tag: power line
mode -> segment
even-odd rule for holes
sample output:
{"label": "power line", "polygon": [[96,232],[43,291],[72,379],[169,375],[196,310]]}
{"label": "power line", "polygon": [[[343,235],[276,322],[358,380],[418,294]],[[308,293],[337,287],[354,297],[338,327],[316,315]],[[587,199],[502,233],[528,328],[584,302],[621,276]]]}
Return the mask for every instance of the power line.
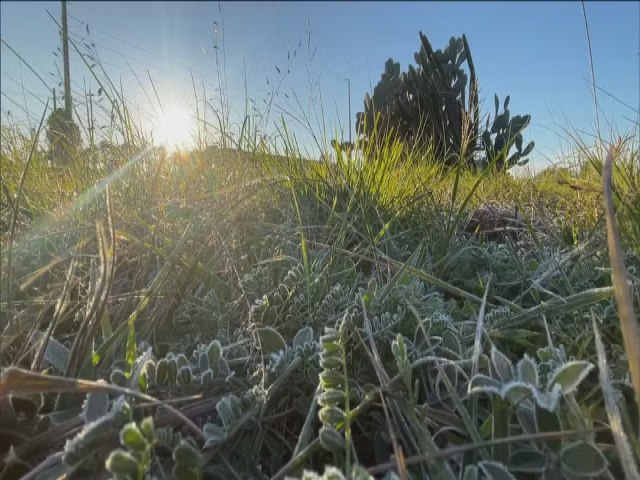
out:
{"label": "power line", "polygon": [[26,107],[24,107],[10,97],[4,92],[0,90],[0,94],[16,106],[24,113],[31,118],[31,117],[36,118],[37,116]]}
{"label": "power line", "polygon": [[26,65],[29,69],[47,88],[49,91],[50,87],[35,70],[11,47],[4,39],[0,38],[1,43],[3,44]]}
{"label": "power line", "polygon": [[[33,119],[38,116],[27,107],[22,105],[9,95],[12,93],[4,89],[1,94],[29,118],[24,121],[11,120],[13,125],[32,125]],[[75,98],[73,102],[73,108],[80,119],[87,114],[80,107],[86,104],[80,98],[85,97],[84,88],[79,85],[75,80],[72,80],[72,85],[77,88],[72,92]],[[100,123],[109,124],[112,120],[107,112],[107,107],[98,104],[98,108],[94,109],[93,113]],[[150,118],[155,118],[139,105],[134,105],[131,101],[124,99],[131,109],[139,110]],[[35,98],[43,104],[42,97],[30,92],[29,93]],[[1,72],[15,82],[17,81],[5,72]],[[21,96],[20,92],[12,92],[16,96]]]}
{"label": "power line", "polygon": [[[88,41],[95,47],[115,53],[124,59],[128,59],[140,65],[145,65],[154,70],[160,70],[167,74],[164,78],[169,77],[170,80],[186,84],[188,80],[175,75],[176,66],[188,72],[200,74],[203,78],[207,78],[202,72],[179,62],[173,62],[170,68],[166,62],[157,62],[143,61],[130,55],[125,54],[120,50],[108,46],[89,38]],[[146,54],[156,56],[157,52],[147,49],[69,14],[68,17],[107,36]],[[2,43],[21,61],[28,67],[31,71],[46,87],[48,92],[51,88],[38,72],[31,67],[3,38]],[[158,115],[153,115],[138,105],[127,99],[122,99],[133,111],[137,110],[144,114],[149,119],[153,120]],[[93,113],[103,121],[110,122],[108,106],[100,105]],[[81,92],[76,94],[72,89],[72,96],[79,98],[85,96],[84,87],[80,86],[77,81],[72,80],[72,84]],[[7,99],[13,103],[22,111],[29,116],[36,117],[33,113],[19,105],[15,100],[4,94]],[[74,31],[68,33],[87,46],[87,39]],[[115,69],[121,72],[125,68],[100,60],[101,64]],[[39,95],[25,89],[28,93],[40,102],[45,103]],[[82,105],[83,101],[77,101],[72,103],[76,107]],[[22,85],[7,74],[2,72],[18,84]],[[143,90],[144,86],[140,84]],[[90,35],[89,30],[86,32]],[[129,66],[135,76],[130,65]]]}
{"label": "power line", "polygon": [[[132,108],[140,108],[141,112],[145,114],[148,118],[152,119],[157,116],[151,114],[143,108],[138,107],[140,105],[134,105],[129,99],[123,98],[122,100]],[[84,87],[80,85],[77,81],[72,80],[72,84],[73,84],[82,92],[84,92]],[[71,34],[78,37],[82,40],[85,40],[76,34]],[[120,67],[114,66],[118,70],[122,70]],[[107,64],[100,60],[101,64],[105,65]],[[101,106],[101,108],[107,108],[102,106]]]}
{"label": "power line", "polygon": [[[93,41],[93,45],[99,49],[114,53],[125,59],[129,60],[137,64],[146,66],[164,73],[165,77],[178,82],[187,84],[187,80],[175,75],[174,71],[166,65],[163,65],[143,60],[124,53],[121,51],[97,42]],[[84,43],[85,38],[77,33],[70,34],[76,39],[80,40]],[[202,72],[185,68],[183,69],[190,72],[197,73],[204,76]],[[124,68],[113,65],[111,66],[123,72]],[[107,64],[101,60],[100,63]]]}
{"label": "power line", "polygon": [[[93,29],[102,33],[112,38],[128,45],[142,52],[155,56],[157,56],[157,51],[153,51],[144,47],[142,47],[132,42],[115,35],[107,31],[96,26],[71,15],[68,15],[69,17],[83,25],[89,26]],[[205,75],[200,71],[195,69],[191,66],[189,66],[181,62],[174,61],[174,64],[180,67],[186,71],[191,72],[197,73],[201,75]]]}
{"label": "power line", "polygon": [[[114,53],[121,57],[127,64],[131,72],[126,71],[123,67],[112,65],[116,70],[127,75],[133,73],[148,100],[149,100],[144,87],[130,65],[127,60],[146,66],[154,70],[164,71],[165,73],[163,78],[168,78],[177,83],[182,83],[186,85],[187,80],[183,78],[176,76],[169,70],[159,66],[156,64],[147,62],[123,53],[122,52],[107,46],[103,45],[92,40],[91,43],[94,48],[99,49],[103,49]],[[77,33],[70,34],[77,40],[80,40],[87,47],[86,39]],[[157,113],[152,114],[142,108],[141,110],[149,119],[153,119],[157,117]],[[94,58],[95,61],[102,65],[110,65],[99,58]],[[125,100],[129,105],[133,107],[133,103],[128,100]],[[155,111],[155,108],[152,102],[150,104]]]}
{"label": "power line", "polygon": [[17,121],[12,119],[11,124],[12,127],[34,127],[34,122],[32,121]]}
{"label": "power line", "polygon": [[[43,97],[34,93],[25,87],[24,86],[23,82],[20,82],[4,71],[0,72],[7,77],[9,79],[21,87],[28,93],[37,100],[44,105],[47,103],[42,99]],[[21,93],[17,93],[18,95]],[[48,95],[47,97],[44,98],[48,98]],[[6,93],[6,88],[5,91]]]}
{"label": "power line", "polygon": [[78,22],[82,25],[86,25],[91,27],[91,28],[100,32],[112,38],[127,44],[134,48],[138,49],[144,52],[154,55],[156,53],[147,49],[134,44],[126,40],[112,34],[94,25],[80,19],[72,15],[67,15],[72,19]]}
{"label": "power line", "polygon": [[635,113],[640,115],[640,110],[637,109],[633,107],[627,103],[610,93],[601,87],[597,85],[596,84],[596,88],[622,105],[626,107]]}
{"label": "power line", "polygon": [[[122,57],[138,64],[145,65],[153,69],[164,72],[165,77],[177,82],[186,84],[188,80],[174,75],[176,65],[186,72],[200,74],[202,78],[207,78],[203,72],[185,64],[174,60],[169,67],[168,63],[161,62],[151,63],[124,53],[120,50],[110,47],[95,41],[87,28],[88,39],[74,31],[73,36],[77,39],[81,40],[86,47],[89,41],[94,48],[98,47],[101,49],[112,52]],[[68,16],[80,24],[102,33],[109,37],[147,54],[157,56],[157,51],[153,51],[109,32],[90,23],[69,14]],[[122,71],[122,68],[114,66],[117,70]],[[99,61],[105,65],[106,63]]]}

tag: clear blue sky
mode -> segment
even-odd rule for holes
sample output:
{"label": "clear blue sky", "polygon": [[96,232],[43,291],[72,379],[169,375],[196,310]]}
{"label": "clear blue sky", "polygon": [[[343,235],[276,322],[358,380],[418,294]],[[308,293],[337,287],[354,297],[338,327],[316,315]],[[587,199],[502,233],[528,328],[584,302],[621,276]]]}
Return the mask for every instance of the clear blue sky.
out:
{"label": "clear blue sky", "polygon": [[[278,101],[287,111],[300,112],[290,93],[295,91],[306,111],[311,99],[318,113],[321,94],[326,122],[347,139],[347,77],[351,79],[353,128],[365,94],[377,83],[386,60],[391,56],[405,70],[419,47],[419,29],[426,33],[435,49],[444,47],[451,36],[467,35],[474,58],[486,112],[493,110],[493,95],[511,95],[511,112],[532,115],[528,136],[538,144],[532,160],[539,165],[560,153],[558,126],[570,125],[593,133],[595,129],[588,51],[581,2],[254,2],[222,3],[222,15],[218,3],[198,2],[68,2],[71,32],[86,36],[85,26],[75,19],[87,22],[109,73],[116,78],[121,75],[126,94],[146,112],[153,112],[121,54],[126,56],[147,89],[149,86],[146,70],[150,71],[162,100],[194,106],[190,73],[204,76],[209,97],[213,97],[216,84],[212,29],[213,22],[224,22],[228,88],[235,119],[244,112],[246,74],[249,96],[260,106],[270,87],[280,77],[274,66],[287,70],[287,57],[302,43],[289,67],[291,73],[284,81]],[[619,130],[628,131],[640,108],[640,2],[586,2],[597,84],[632,107],[626,107],[599,92],[603,130],[611,120]],[[58,81],[48,73],[56,71],[53,52],[59,44],[58,32],[45,10],[60,18],[60,2],[1,2],[1,37],[22,55],[53,88]],[[39,117],[43,104],[13,81],[21,80],[32,93],[46,100],[46,87],[2,45],[2,92]],[[75,53],[72,57],[72,78],[80,87],[84,80],[97,89]],[[11,110],[15,116],[25,119],[25,114],[2,95],[2,111]],[[318,47],[313,58],[307,47],[307,24],[311,34],[311,51]]]}

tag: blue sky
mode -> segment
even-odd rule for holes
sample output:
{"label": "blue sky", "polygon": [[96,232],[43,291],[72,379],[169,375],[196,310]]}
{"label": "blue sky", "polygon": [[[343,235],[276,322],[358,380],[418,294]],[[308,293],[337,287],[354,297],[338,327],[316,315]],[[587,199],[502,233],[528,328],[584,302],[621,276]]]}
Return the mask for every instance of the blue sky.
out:
{"label": "blue sky", "polygon": [[[568,124],[588,132],[595,132],[594,108],[591,94],[589,58],[581,2],[254,2],[222,3],[222,14],[218,3],[198,2],[68,2],[70,32],[87,37],[83,21],[90,25],[91,35],[112,78],[122,78],[125,95],[151,116],[154,112],[125,61],[126,57],[149,92],[148,68],[162,101],[194,108],[191,72],[195,76],[199,91],[201,74],[210,98],[215,96],[216,76],[212,26],[223,21],[229,98],[235,121],[241,117],[245,107],[245,75],[249,97],[263,107],[269,90],[280,78],[275,66],[291,73],[284,79],[276,102],[283,110],[299,115],[303,111],[320,113],[320,97],[329,132],[348,137],[347,78],[351,79],[352,123],[355,129],[355,113],[362,109],[363,96],[378,82],[385,62],[391,56],[405,71],[419,47],[419,30],[425,32],[435,49],[444,47],[451,36],[467,34],[477,71],[486,113],[493,110],[493,95],[511,95],[510,108],[513,114],[532,114],[532,124],[526,135],[537,142],[532,161],[539,165],[563,152],[561,127]],[[611,121],[620,131],[629,131],[640,111],[640,2],[586,2],[597,84],[633,108],[629,108],[599,92],[603,131]],[[23,56],[52,88],[59,82],[49,74],[60,61],[52,53],[59,44],[58,32],[45,10],[60,18],[60,2],[1,2],[1,38]],[[48,89],[2,45],[2,92],[39,119]],[[94,92],[98,88],[74,52],[71,71],[77,90],[85,80]],[[11,110],[15,117],[25,121],[27,115],[2,95],[2,111]],[[305,146],[310,140],[289,121]],[[299,96],[301,108],[292,99],[292,91]],[[18,80],[32,93],[23,92]],[[271,120],[277,119],[277,107]]]}

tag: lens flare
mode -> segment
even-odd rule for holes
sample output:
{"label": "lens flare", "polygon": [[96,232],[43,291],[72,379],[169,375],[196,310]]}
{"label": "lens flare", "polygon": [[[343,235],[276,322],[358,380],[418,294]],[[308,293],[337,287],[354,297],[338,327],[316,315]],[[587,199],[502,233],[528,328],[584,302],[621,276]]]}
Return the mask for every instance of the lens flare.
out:
{"label": "lens flare", "polygon": [[154,131],[154,140],[157,145],[164,146],[168,150],[172,151],[191,148],[193,144],[193,133],[195,129],[195,123],[193,118],[185,108],[175,105],[171,105],[164,108],[164,112],[157,121]]}

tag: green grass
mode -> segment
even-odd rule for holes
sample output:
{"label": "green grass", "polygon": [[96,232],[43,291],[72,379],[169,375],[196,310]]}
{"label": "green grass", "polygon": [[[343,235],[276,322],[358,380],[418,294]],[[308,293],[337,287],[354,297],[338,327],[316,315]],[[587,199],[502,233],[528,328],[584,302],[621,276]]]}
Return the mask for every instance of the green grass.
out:
{"label": "green grass", "polygon": [[[64,475],[68,478],[197,478],[319,478],[327,464],[338,470],[321,478],[439,478],[634,478],[640,458],[639,418],[612,285],[602,193],[602,159],[576,140],[582,167],[575,176],[561,167],[523,176],[443,168],[435,155],[413,152],[388,137],[351,159],[334,151],[335,161],[306,161],[284,128],[279,150],[260,141],[250,126],[224,140],[243,149],[217,148],[171,155],[156,150],[95,148],[76,152],[64,166],[50,166],[43,148],[30,149],[34,141],[3,125],[1,230],[2,262],[0,458],[3,478]],[[614,202],[631,297],[637,312],[640,286],[638,144],[633,137],[618,152],[613,171]],[[521,216],[517,235],[467,229],[478,208],[491,204]]]}

